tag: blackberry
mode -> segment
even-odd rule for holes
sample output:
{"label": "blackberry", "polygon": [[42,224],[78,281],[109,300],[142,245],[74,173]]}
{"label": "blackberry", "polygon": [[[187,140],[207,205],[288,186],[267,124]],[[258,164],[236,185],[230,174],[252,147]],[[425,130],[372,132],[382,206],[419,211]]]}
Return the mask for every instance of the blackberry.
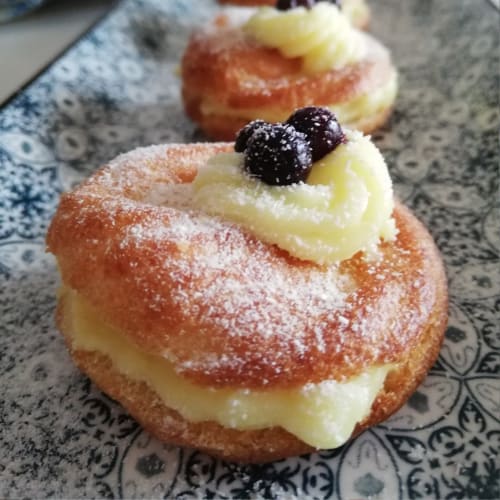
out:
{"label": "blackberry", "polygon": [[266,122],[262,120],[255,120],[250,122],[241,129],[236,136],[234,148],[236,152],[242,153],[246,149],[248,141],[254,132],[259,128],[265,126],[272,126]]}
{"label": "blackberry", "polygon": [[249,140],[245,152],[244,165],[245,171],[250,175],[257,178],[270,185],[287,185],[300,182],[305,180],[312,166],[312,161],[310,147],[304,134],[297,131],[291,126],[284,124],[277,124],[270,127],[258,127]]}
{"label": "blackberry", "polygon": [[297,7],[302,6],[308,8],[312,8],[316,2],[316,0],[278,0],[276,4],[276,9],[282,11],[291,9]]}
{"label": "blackberry", "polygon": [[341,143],[345,142],[345,136],[334,114],[328,108],[315,107],[311,106],[302,108],[295,111],[289,118],[286,123],[293,126],[297,130],[305,135],[310,144],[313,162],[318,161],[336,148]]}
{"label": "blackberry", "polygon": [[297,7],[302,6],[308,8],[312,8],[317,2],[322,1],[327,1],[334,4],[340,9],[341,7],[341,0],[278,0],[275,6],[277,10],[288,10]]}

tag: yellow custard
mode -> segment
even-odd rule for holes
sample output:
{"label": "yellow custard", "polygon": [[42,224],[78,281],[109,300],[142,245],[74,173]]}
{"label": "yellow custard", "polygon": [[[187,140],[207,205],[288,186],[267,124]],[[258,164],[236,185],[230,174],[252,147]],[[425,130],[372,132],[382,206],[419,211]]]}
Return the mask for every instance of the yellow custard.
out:
{"label": "yellow custard", "polygon": [[327,107],[335,114],[339,122],[348,128],[356,128],[356,124],[360,122],[365,118],[375,117],[383,111],[391,108],[395,100],[398,87],[398,81],[397,72],[393,71],[390,77],[385,84],[369,93],[365,94],[343,103],[338,103]]}
{"label": "yellow custard", "polygon": [[[395,99],[397,91],[397,74],[394,70],[385,83],[375,90],[369,93],[358,96],[350,100],[337,103],[326,104],[321,106],[331,110],[336,116],[339,122],[343,124],[346,128],[357,128],[357,124],[366,117],[371,117],[375,116],[380,112],[391,107]],[[232,108],[213,101],[208,97],[201,103],[201,112],[205,115],[215,115],[240,118],[250,121],[257,119],[262,119],[269,122],[276,122],[285,121],[291,113],[289,108],[284,109],[271,106],[260,108]]]}
{"label": "yellow custard", "polygon": [[359,132],[346,130],[347,143],[339,145],[333,152],[314,164],[306,183],[299,183],[286,186],[270,186],[243,173],[243,155],[238,153],[225,153],[214,156],[199,172],[193,183],[194,191],[194,205],[205,212],[218,215],[241,224],[262,240],[277,245],[296,257],[322,264],[332,263],[349,258],[359,251],[375,254],[381,237],[386,240],[394,239],[396,232],[395,224],[392,217],[393,201],[392,183],[383,157],[369,139]]}
{"label": "yellow custard", "polygon": [[336,5],[325,2],[320,2],[309,9],[299,7],[285,11],[281,11],[271,7],[263,7],[254,14],[243,27],[244,31],[265,46],[276,48],[286,57],[301,57],[303,61],[303,70],[307,73],[314,73],[342,67],[361,59],[365,53],[365,41],[361,33],[354,28]]}
{"label": "yellow custard", "polygon": [[129,341],[116,329],[104,323],[89,304],[73,290],[66,288],[62,291],[67,309],[64,314],[71,319],[71,337],[73,348],[98,352],[109,357],[116,369],[133,380],[145,382],[157,394],[167,407],[174,409],[191,422],[214,421],[225,427],[243,430],[267,428],[277,426],[282,427],[306,443],[319,449],[333,448],[342,445],[350,436],[356,424],[368,415],[376,395],[381,389],[392,365],[372,367],[355,377],[343,383],[329,380],[292,389],[251,390],[245,389],[216,389],[197,385],[178,375],[171,364],[160,356],[142,352]]}
{"label": "yellow custard", "polygon": [[369,18],[370,14],[370,10],[368,6],[364,0],[350,0],[342,2],[342,11],[345,16],[350,20],[352,24],[358,26],[366,24]]}
{"label": "yellow custard", "polygon": [[[343,0],[341,10],[342,12],[355,27],[365,27],[369,20],[370,14],[370,10],[365,0]],[[229,26],[240,27],[247,22],[250,17],[255,13],[256,7],[233,6],[229,5],[221,8],[221,14]]]}

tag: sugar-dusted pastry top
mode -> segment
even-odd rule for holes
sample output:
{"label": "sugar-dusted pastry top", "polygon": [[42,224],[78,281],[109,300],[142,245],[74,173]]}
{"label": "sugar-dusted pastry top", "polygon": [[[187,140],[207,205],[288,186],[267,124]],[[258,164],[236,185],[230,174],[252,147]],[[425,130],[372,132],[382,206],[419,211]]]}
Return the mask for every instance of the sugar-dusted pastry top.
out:
{"label": "sugar-dusted pastry top", "polygon": [[326,267],[293,258],[287,252],[261,241],[239,225],[193,209],[191,184],[198,171],[214,154],[231,151],[233,144],[160,145],[141,149],[119,157],[73,191],[64,195],[50,228],[47,240],[49,250],[56,255],[64,284],[74,290],[99,311],[103,320],[113,325],[144,352],[160,356],[172,363],[177,373],[198,384],[214,387],[283,388],[319,382],[327,379],[341,381],[360,374],[368,367],[395,362],[418,345],[423,327],[439,298],[440,289],[434,276],[443,272],[438,254],[427,232],[402,206],[395,204],[394,217],[399,232],[394,242],[380,244],[381,259],[368,262],[360,256]]}
{"label": "sugar-dusted pastry top", "polygon": [[366,52],[366,39],[353,27],[348,19],[335,4],[326,2],[319,2],[311,8],[299,7],[284,11],[269,7],[264,7],[258,10],[243,27],[244,31],[262,45],[278,49],[285,57],[292,58],[298,57],[302,58],[303,71],[307,73],[315,73],[340,68],[358,61],[362,59]]}
{"label": "sugar-dusted pastry top", "polygon": [[284,186],[269,186],[257,179],[246,174],[243,168],[243,153],[224,153],[214,156],[199,171],[193,183],[195,206],[201,210],[238,222],[262,240],[277,245],[296,257],[321,264],[337,262],[351,257],[357,252],[362,251],[374,254],[381,239],[392,240],[396,236],[393,216],[393,196],[392,185],[384,159],[369,138],[358,132],[346,131],[346,142],[318,161],[314,163],[306,181]]}

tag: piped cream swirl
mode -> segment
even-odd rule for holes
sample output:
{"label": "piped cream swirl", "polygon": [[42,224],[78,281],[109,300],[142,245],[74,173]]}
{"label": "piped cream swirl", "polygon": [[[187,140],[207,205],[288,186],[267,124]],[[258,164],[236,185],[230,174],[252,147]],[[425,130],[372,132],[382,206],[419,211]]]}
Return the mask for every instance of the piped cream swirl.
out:
{"label": "piped cream swirl", "polygon": [[394,238],[396,231],[392,216],[393,204],[392,183],[384,160],[379,151],[368,138],[356,131],[345,131],[348,139],[347,143],[339,145],[333,152],[314,164],[306,183],[300,183],[287,186],[270,186],[245,174],[242,167],[243,155],[236,153],[225,153],[214,156],[199,172],[194,181],[194,202],[196,206],[206,212],[232,220],[245,226],[259,238],[287,250],[293,256],[321,264],[337,262],[349,258],[359,251],[374,253],[381,238],[387,240]]}
{"label": "piped cream swirl", "polygon": [[244,31],[265,46],[276,48],[287,58],[301,57],[303,61],[303,70],[307,73],[314,73],[342,67],[359,60],[363,57],[365,50],[365,42],[360,32],[353,28],[348,19],[335,5],[324,2],[320,2],[309,9],[299,7],[285,11],[281,11],[270,7],[261,8],[252,16],[244,26]]}

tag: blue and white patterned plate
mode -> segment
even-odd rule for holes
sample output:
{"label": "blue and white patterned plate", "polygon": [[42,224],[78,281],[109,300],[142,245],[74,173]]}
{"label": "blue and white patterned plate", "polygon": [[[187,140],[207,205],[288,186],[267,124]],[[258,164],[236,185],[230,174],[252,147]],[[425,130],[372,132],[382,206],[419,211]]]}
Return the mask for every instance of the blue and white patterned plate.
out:
{"label": "blue and white patterned plate", "polygon": [[207,0],[126,0],[24,91],[0,110],[0,427],[0,497],[111,498],[353,498],[500,498],[500,318],[500,233],[498,184],[499,66],[499,35],[497,14],[487,1],[374,0],[372,30],[390,46],[401,74],[401,92],[391,121],[375,138],[388,160],[398,195],[418,214],[433,234],[447,264],[451,294],[450,321],[440,358],[421,387],[397,415],[336,451],[319,453],[260,466],[239,466],[219,461],[194,451],[163,445],[141,430],[119,405],[105,396],[73,367],[53,320],[57,275],[52,258],[44,253],[44,235],[61,193],[92,172],[100,163],[140,144],[193,140],[199,136],[181,108],[176,67],[190,27],[210,14],[215,7]]}
{"label": "blue and white patterned plate", "polygon": [[26,14],[39,7],[46,0],[0,0],[0,23],[6,22]]}

